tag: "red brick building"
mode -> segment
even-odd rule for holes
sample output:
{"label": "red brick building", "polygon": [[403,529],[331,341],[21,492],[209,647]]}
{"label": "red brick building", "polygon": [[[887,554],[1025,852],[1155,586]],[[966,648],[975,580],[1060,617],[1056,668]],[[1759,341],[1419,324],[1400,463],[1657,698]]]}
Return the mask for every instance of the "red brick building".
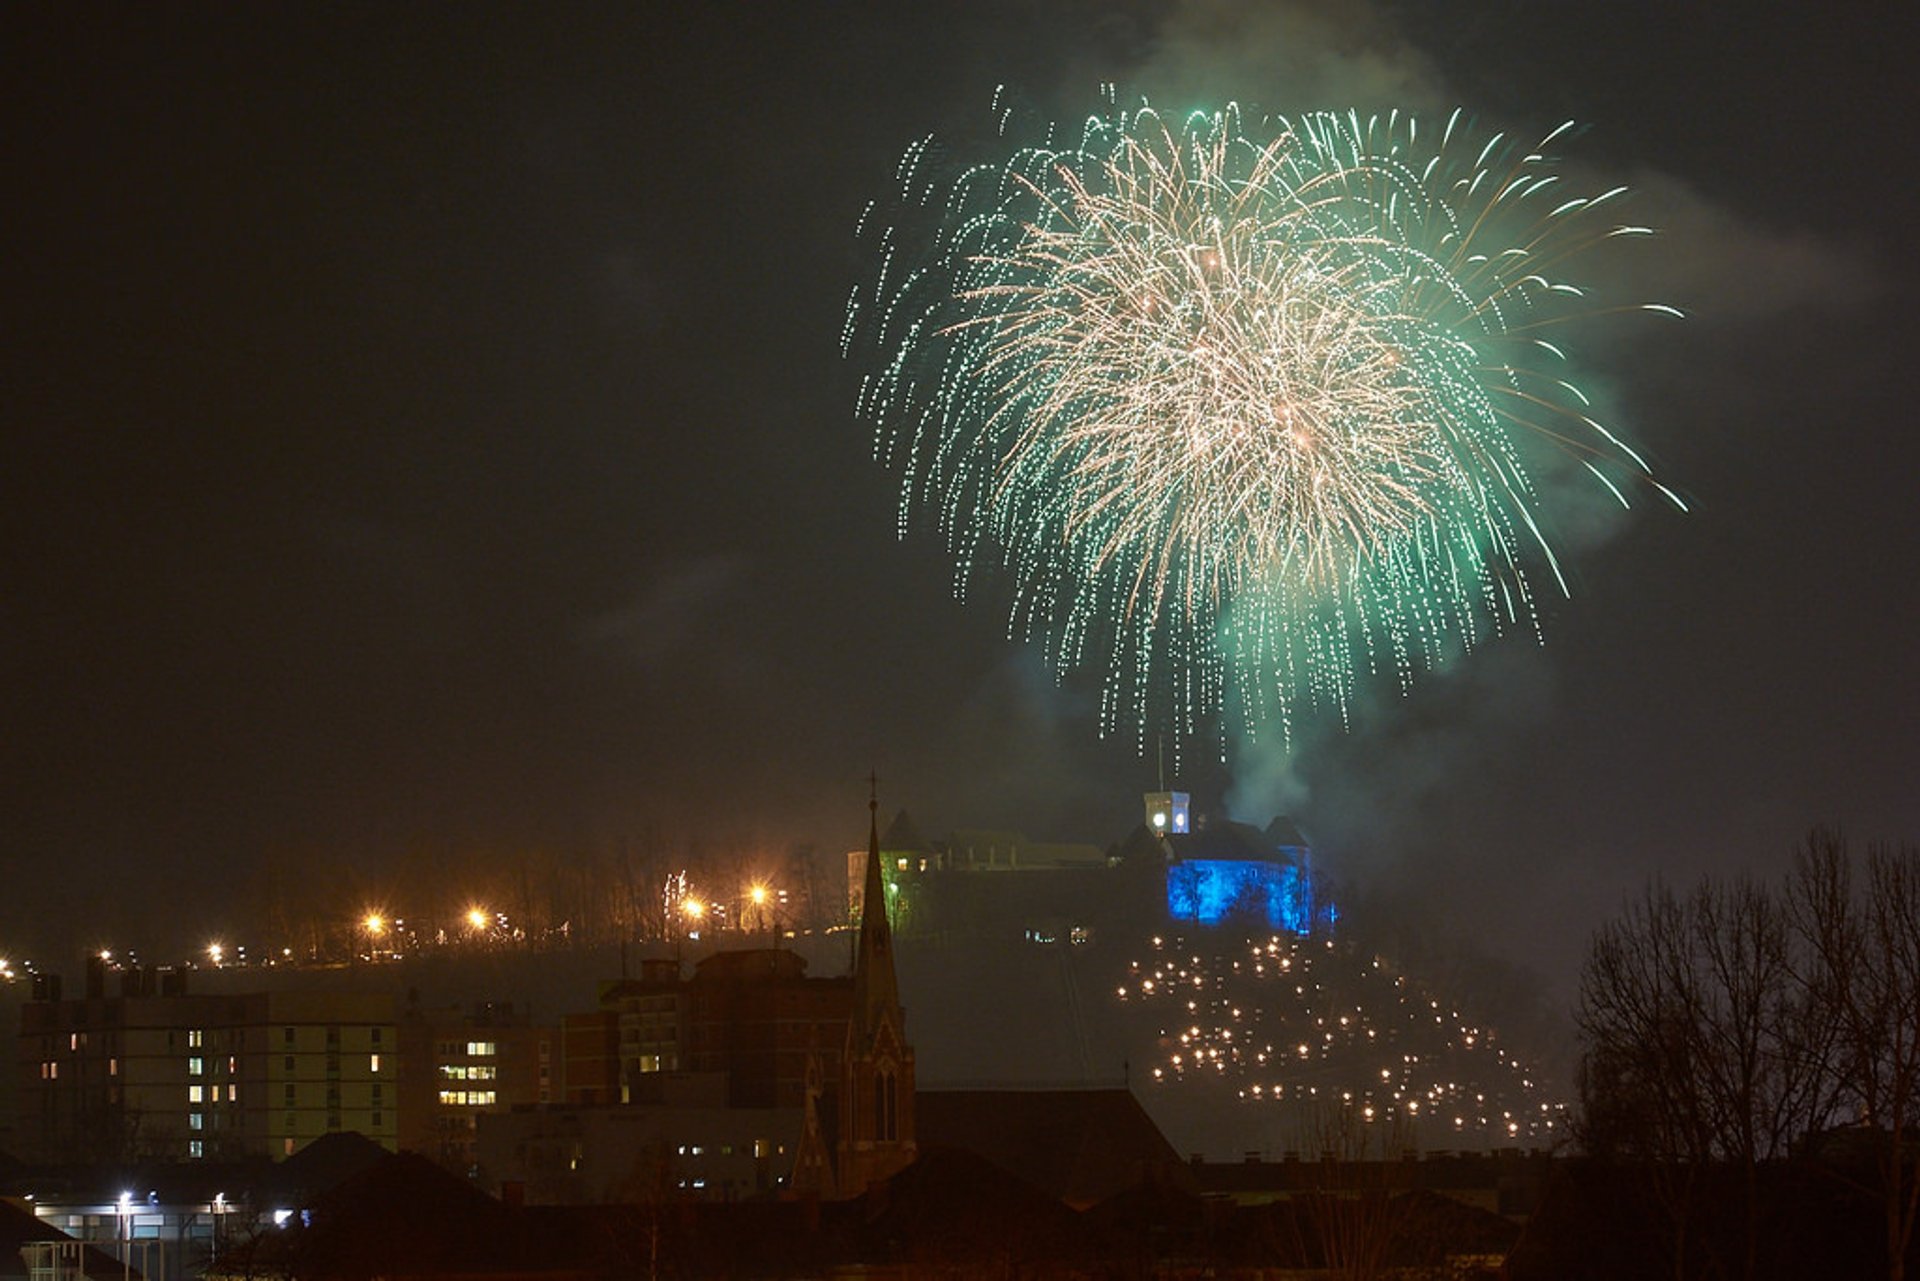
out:
{"label": "red brick building", "polygon": [[534,1024],[528,1011],[503,1002],[482,1002],[471,1006],[424,1007],[414,1001],[400,1020],[400,1148],[427,1156],[446,1169],[465,1174],[474,1164],[477,1115],[554,1100],[559,1038],[555,1028]]}

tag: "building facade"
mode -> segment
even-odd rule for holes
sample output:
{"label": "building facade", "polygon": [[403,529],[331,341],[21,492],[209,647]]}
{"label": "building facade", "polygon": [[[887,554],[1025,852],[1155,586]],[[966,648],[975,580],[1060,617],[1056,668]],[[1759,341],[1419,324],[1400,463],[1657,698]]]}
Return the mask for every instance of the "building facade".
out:
{"label": "building facade", "polygon": [[534,1023],[529,1010],[504,1001],[432,1007],[410,1002],[401,1020],[400,1148],[426,1156],[450,1171],[465,1175],[472,1171],[478,1159],[475,1143],[478,1116],[488,1112],[503,1112],[517,1106],[550,1103],[558,1097],[559,1029]]}
{"label": "building facade", "polygon": [[[111,975],[97,959],[81,998],[32,1000],[23,1005],[16,1050],[21,1155],[43,1160],[90,1161],[125,1159],[185,1160],[284,1157],[324,1134],[353,1129],[393,1149],[397,1140],[399,1047],[391,997],[377,994],[311,993],[189,994],[185,971],[126,970]],[[107,995],[109,976],[117,980],[118,995]]]}
{"label": "building facade", "polygon": [[485,1183],[502,1191],[512,1185],[525,1203],[540,1205],[625,1203],[648,1204],[682,1200],[728,1201],[767,1197],[782,1192],[802,1123],[799,1108],[729,1107],[726,1078],[721,1073],[655,1073],[650,1080],[653,1100],[645,1103],[561,1105],[480,1116],[478,1150]]}

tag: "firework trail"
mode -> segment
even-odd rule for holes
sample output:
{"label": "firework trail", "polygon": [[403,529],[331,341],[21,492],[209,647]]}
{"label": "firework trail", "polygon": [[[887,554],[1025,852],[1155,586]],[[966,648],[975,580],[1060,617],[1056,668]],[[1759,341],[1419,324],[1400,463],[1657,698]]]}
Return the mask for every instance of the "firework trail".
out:
{"label": "firework trail", "polygon": [[1436,130],[1407,115],[1244,119],[1236,107],[1171,120],[1147,106],[1091,116],[1073,144],[1019,148],[1003,162],[945,174],[931,138],[912,145],[901,160],[898,208],[861,219],[877,270],[850,298],[842,348],[867,366],[857,412],[876,427],[876,454],[902,477],[901,534],[917,512],[930,513],[954,555],[958,594],[983,564],[1001,563],[1013,581],[1012,634],[1041,644],[1057,671],[1103,663],[1102,732],[1165,725],[1184,735],[1221,710],[1286,732],[1304,704],[1349,710],[1364,679],[1388,676],[1404,691],[1418,671],[1504,630],[1539,630],[1535,577],[1567,590],[1519,444],[1538,436],[1575,457],[1624,505],[1634,482],[1676,499],[1589,409],[1548,329],[1597,310],[1559,271],[1571,256],[1612,238],[1651,233],[1606,218],[1622,191],[1570,195],[1544,153],[1569,125],[1530,149],[1471,134],[1458,112]]}

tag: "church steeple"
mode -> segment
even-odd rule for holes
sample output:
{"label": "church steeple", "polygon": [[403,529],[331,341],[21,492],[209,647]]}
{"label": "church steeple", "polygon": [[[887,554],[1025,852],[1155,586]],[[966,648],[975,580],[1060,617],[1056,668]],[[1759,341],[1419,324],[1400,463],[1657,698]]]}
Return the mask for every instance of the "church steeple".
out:
{"label": "church steeple", "polygon": [[877,826],[877,778],[870,779],[870,841],[864,876],[860,930],[854,968],[854,991],[852,1017],[855,1027],[867,1035],[877,1028],[882,1011],[892,1009],[898,1016],[899,1002],[891,932]]}
{"label": "church steeple", "polygon": [[864,873],[859,942],[854,965],[852,1000],[838,1106],[840,1129],[838,1190],[842,1196],[857,1195],[873,1182],[891,1176],[914,1159],[914,1052],[904,1037],[905,1013],[900,1005],[877,824],[877,778],[871,780],[869,849]]}

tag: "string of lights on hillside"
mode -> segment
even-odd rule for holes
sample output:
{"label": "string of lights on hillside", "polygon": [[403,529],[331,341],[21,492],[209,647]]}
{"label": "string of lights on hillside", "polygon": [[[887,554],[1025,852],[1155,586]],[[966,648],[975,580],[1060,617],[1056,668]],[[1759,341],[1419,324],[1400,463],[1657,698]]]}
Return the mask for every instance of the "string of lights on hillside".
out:
{"label": "string of lights on hillside", "polygon": [[[397,914],[382,906],[367,906],[356,915],[338,918],[321,928],[300,931],[298,942],[251,946],[220,938],[210,939],[189,955],[159,962],[163,968],[220,969],[331,966],[396,962],[437,953],[500,948],[543,952],[596,942],[566,922],[535,928],[504,911],[475,900],[451,916],[417,917]],[[659,897],[660,909],[652,921],[639,924],[621,940],[699,940],[704,937],[779,935],[790,939],[813,929],[794,930],[788,891],[763,881],[750,881],[730,897],[696,886],[682,869],[667,876]],[[140,970],[152,963],[138,949],[99,946],[89,956],[111,972]],[[37,969],[32,961],[0,958],[0,986],[30,979]]]}
{"label": "string of lights on hillside", "polygon": [[1498,1044],[1495,1035],[1375,956],[1326,936],[1237,937],[1211,933],[1199,937],[1156,936],[1145,959],[1132,961],[1119,1000],[1157,1018],[1159,1058],[1149,1076],[1157,1088],[1218,1089],[1250,1104],[1341,1110],[1367,1125],[1392,1126],[1430,1142],[1445,1134],[1456,1144],[1548,1145],[1565,1134],[1565,1103],[1549,1098],[1531,1072]]}

